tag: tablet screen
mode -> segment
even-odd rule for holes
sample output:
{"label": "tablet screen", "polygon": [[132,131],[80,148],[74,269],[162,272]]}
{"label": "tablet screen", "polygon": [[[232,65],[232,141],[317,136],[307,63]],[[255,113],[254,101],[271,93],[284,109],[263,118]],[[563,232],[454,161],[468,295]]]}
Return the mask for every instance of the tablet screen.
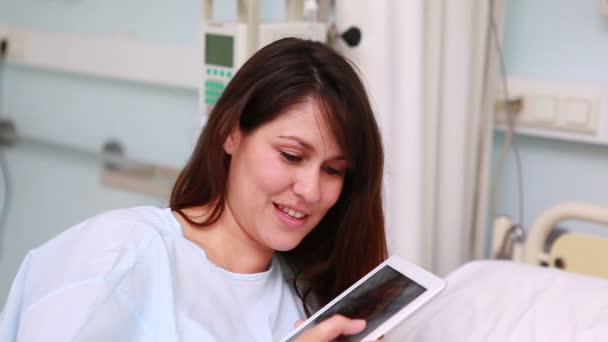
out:
{"label": "tablet screen", "polygon": [[[367,323],[366,327],[360,334],[349,336],[344,336],[337,339],[339,341],[357,341],[364,337],[374,330],[388,319],[426,291],[426,288],[415,282],[389,266],[385,266],[314,320],[314,324],[309,325],[309,328],[335,314],[340,314],[352,318],[364,319]],[[307,329],[304,329],[287,341],[295,341],[295,338]]]}

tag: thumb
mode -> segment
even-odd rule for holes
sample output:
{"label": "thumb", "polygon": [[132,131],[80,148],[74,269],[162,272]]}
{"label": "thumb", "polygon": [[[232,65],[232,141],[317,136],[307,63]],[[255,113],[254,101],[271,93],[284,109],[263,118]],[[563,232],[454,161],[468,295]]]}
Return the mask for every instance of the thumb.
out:
{"label": "thumb", "polygon": [[322,322],[313,328],[306,331],[297,341],[301,342],[316,341],[314,342],[329,341],[341,335],[352,335],[360,332],[365,328],[366,324],[365,320],[355,319],[349,319],[340,315],[335,315],[330,318]]}

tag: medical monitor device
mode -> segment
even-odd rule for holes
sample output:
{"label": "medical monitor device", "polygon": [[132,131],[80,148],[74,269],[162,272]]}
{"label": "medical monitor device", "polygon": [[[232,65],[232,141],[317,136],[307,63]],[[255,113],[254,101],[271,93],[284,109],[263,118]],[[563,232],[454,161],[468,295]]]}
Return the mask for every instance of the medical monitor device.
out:
{"label": "medical monitor device", "polygon": [[[239,21],[217,21],[212,19],[210,12],[204,16],[202,24],[203,74],[199,95],[204,116],[216,104],[223,91],[241,65],[259,49],[279,39],[289,37],[295,37],[323,42],[327,42],[328,23],[320,21],[312,21],[292,20],[281,22],[260,23],[255,16],[256,10],[246,6],[242,9],[239,5]],[[205,9],[211,11],[212,6]],[[257,6],[253,2],[250,6]],[[253,11],[251,17],[249,11]]]}
{"label": "medical monitor device", "polygon": [[281,342],[293,342],[308,329],[336,314],[340,314],[349,318],[364,319],[367,323],[366,328],[356,335],[339,337],[338,341],[375,341],[381,337],[439,293],[446,286],[446,282],[442,279],[399,256],[392,256],[378,266],[332,301],[291,332]]}
{"label": "medical monitor device", "polygon": [[222,23],[211,22],[204,24],[203,41],[202,40],[203,51],[203,83],[201,88],[200,95],[204,105],[203,108],[209,107],[215,105],[225,87],[242,64],[249,58],[247,36],[247,24],[235,22],[231,23],[224,22]]}
{"label": "medical monitor device", "polygon": [[[326,42],[327,37],[328,24],[323,22],[302,22],[298,21],[270,23],[260,23],[254,28],[250,28],[248,24],[243,22],[225,22],[205,21],[203,25],[202,41],[203,53],[203,74],[200,92],[201,106],[205,115],[209,112],[210,108],[216,104],[224,89],[238,70],[254,52],[276,40],[287,37],[295,37],[317,41]],[[250,49],[249,33],[250,29],[256,30],[257,44]]]}

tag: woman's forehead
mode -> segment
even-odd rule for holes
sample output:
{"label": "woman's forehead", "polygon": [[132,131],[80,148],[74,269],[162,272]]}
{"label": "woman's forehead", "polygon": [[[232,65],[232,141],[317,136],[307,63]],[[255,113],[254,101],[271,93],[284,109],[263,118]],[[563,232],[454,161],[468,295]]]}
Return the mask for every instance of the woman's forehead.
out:
{"label": "woman's forehead", "polygon": [[325,116],[313,101],[308,101],[303,103],[293,106],[268,124],[269,127],[277,137],[290,137],[294,140],[301,140],[304,144],[316,149],[322,149],[333,154],[341,154],[341,150],[334,133]]}

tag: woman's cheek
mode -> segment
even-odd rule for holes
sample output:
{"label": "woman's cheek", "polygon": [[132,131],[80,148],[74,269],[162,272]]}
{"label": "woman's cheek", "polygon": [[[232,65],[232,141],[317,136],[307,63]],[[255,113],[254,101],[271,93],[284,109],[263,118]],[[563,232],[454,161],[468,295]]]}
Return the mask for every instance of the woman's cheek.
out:
{"label": "woman's cheek", "polygon": [[324,199],[324,206],[328,209],[332,207],[336,203],[340,196],[343,186],[343,178],[336,178],[325,184],[324,191],[324,195],[326,196]]}
{"label": "woman's cheek", "polygon": [[265,189],[272,192],[275,191],[281,191],[289,183],[290,175],[290,167],[277,158],[268,157],[263,159],[259,165],[257,172],[259,177],[259,181]]}

